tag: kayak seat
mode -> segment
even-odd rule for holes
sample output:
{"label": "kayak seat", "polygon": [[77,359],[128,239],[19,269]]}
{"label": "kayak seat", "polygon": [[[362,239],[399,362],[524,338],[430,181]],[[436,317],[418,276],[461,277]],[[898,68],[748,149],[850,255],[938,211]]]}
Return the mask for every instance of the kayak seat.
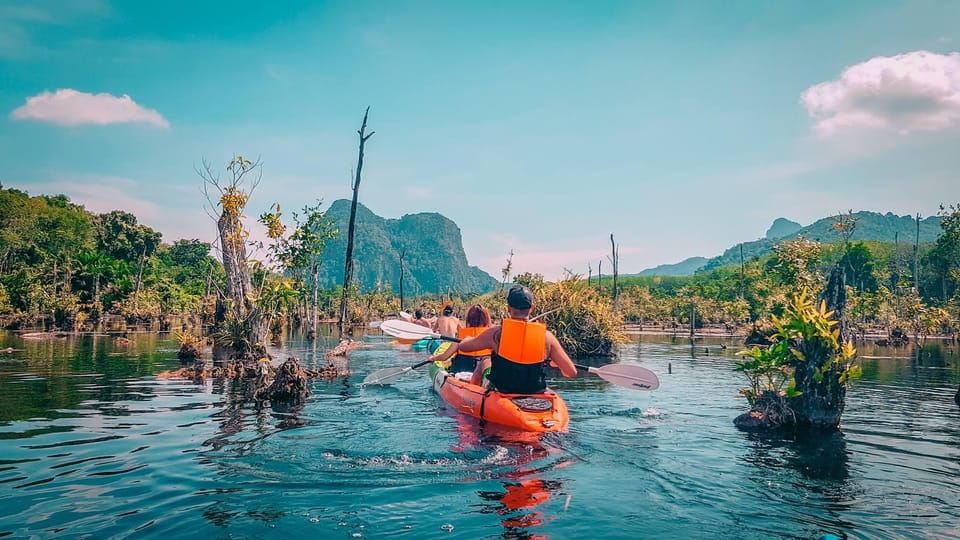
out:
{"label": "kayak seat", "polygon": [[513,397],[511,400],[516,406],[522,410],[530,412],[543,412],[551,410],[553,406],[552,400],[542,398],[526,396]]}

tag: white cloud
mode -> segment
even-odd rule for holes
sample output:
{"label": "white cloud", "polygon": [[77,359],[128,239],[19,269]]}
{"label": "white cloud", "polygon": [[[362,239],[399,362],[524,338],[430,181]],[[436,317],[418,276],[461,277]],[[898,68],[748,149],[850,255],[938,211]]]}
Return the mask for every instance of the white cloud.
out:
{"label": "white cloud", "polygon": [[940,54],[923,51],[917,51],[889,57],[877,57],[845,69],[839,79],[825,82],[812,86],[802,94],[801,101],[811,116],[816,119],[815,131],[822,136],[829,136],[851,129],[893,131],[904,135],[913,132],[942,130],[960,123],[960,53]]}
{"label": "white cloud", "polygon": [[68,126],[87,124],[105,125],[118,123],[145,122],[161,128],[169,128],[169,122],[155,110],[146,108],[136,103],[127,95],[117,97],[106,93],[92,94],[69,89],[60,89],[55,92],[44,91],[40,94],[28,98],[26,104],[14,110],[11,114],[12,118],[20,120],[34,120]]}

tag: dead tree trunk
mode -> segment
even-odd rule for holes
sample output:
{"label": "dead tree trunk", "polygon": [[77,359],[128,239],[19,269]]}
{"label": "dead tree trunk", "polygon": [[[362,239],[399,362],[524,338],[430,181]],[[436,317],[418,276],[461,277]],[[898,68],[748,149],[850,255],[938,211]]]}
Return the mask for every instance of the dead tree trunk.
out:
{"label": "dead tree trunk", "polygon": [[350,287],[353,276],[353,254],[356,212],[358,200],[358,192],[361,179],[365,143],[376,132],[365,134],[369,109],[367,106],[360,130],[358,130],[359,140],[358,160],[353,187],[353,193],[349,223],[345,258],[343,288],[339,317],[339,337],[341,341],[347,338],[347,326],[348,322],[347,315],[348,299]]}
{"label": "dead tree trunk", "polygon": [[[235,334],[228,355],[244,360],[257,359],[266,356],[265,342],[266,332],[266,324],[260,310],[252,301],[252,283],[247,262],[246,245],[239,214],[224,209],[217,222],[220,239],[222,257],[226,278],[225,297],[218,297],[218,304],[229,302],[229,308],[216,310],[223,317],[216,323],[223,326],[228,310],[235,319],[235,323],[242,326],[246,340],[239,340]],[[224,355],[215,353],[215,357]]]}
{"label": "dead tree trunk", "polygon": [[309,318],[308,331],[306,336],[308,341],[314,341],[316,338],[318,322],[317,310],[318,296],[319,262],[315,257],[311,264],[312,294],[312,300],[306,314]]}
{"label": "dead tree trunk", "polygon": [[404,292],[403,288],[404,274],[404,270],[403,261],[405,254],[405,248],[402,248],[399,254],[399,262],[400,266],[399,283],[400,311],[404,311]]}
{"label": "dead tree trunk", "polygon": [[614,310],[618,310],[618,264],[619,260],[618,253],[619,251],[617,246],[614,241],[614,236],[611,232],[610,237],[612,252],[611,257],[611,261],[613,268],[613,285],[612,298]]}

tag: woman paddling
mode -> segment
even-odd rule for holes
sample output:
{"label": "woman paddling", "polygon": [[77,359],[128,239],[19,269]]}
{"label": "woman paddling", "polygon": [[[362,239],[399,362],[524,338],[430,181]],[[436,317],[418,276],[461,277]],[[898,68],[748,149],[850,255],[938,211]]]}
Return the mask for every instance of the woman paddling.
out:
{"label": "woman paddling", "polygon": [[[487,361],[492,351],[488,349],[484,349],[468,352],[460,351],[457,343],[452,343],[445,351],[430,358],[430,361],[444,361],[453,356],[451,364],[447,371],[454,374],[462,372],[473,373],[476,368],[478,361]],[[485,307],[475,303],[468,311],[466,318],[466,327],[459,329],[457,337],[462,340],[468,337],[475,337],[481,334],[491,326],[491,320],[489,312]]]}

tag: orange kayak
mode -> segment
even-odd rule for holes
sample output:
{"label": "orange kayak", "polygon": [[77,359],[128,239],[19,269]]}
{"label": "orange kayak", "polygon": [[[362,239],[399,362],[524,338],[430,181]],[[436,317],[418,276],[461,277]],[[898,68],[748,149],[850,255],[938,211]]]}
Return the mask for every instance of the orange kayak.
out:
{"label": "orange kayak", "polygon": [[567,431],[569,416],[566,402],[557,394],[548,388],[544,393],[532,394],[507,394],[496,391],[489,391],[482,387],[460,379],[445,370],[442,362],[430,363],[430,372],[434,389],[446,403],[461,413],[469,415],[490,423],[512,427],[525,431],[538,432]]}

